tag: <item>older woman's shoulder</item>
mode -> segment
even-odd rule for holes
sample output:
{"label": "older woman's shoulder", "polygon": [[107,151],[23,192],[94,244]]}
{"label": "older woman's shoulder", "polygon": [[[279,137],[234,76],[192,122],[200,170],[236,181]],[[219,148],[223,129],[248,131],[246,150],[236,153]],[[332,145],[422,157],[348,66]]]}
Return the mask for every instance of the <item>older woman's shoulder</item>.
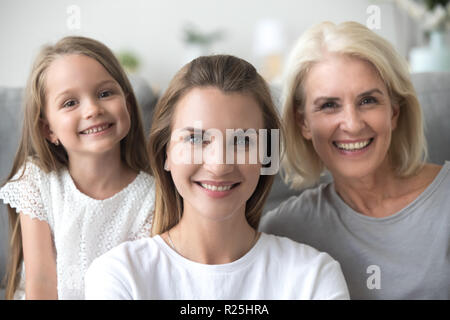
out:
{"label": "older woman's shoulder", "polygon": [[303,221],[314,218],[317,214],[321,212],[320,208],[321,208],[329,202],[333,186],[332,182],[327,182],[313,188],[305,189],[298,195],[290,197],[284,201],[276,208],[264,214],[260,223],[260,230],[265,231],[272,234],[274,229],[278,225],[284,229],[286,227],[286,222],[290,222],[287,225],[294,227],[294,226]]}

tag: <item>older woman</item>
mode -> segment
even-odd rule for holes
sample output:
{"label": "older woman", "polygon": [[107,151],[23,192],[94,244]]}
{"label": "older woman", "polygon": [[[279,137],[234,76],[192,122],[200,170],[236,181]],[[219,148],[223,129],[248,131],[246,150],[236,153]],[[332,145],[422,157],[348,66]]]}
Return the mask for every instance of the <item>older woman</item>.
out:
{"label": "older woman", "polygon": [[266,215],[261,222],[260,229],[266,232],[285,236],[327,252],[340,262],[353,299],[450,299],[450,161],[441,166],[426,163],[426,144],[423,130],[421,109],[409,76],[406,62],[399,56],[388,42],[360,24],[348,22],[337,25],[326,21],[310,29],[302,36],[291,54],[286,76],[283,118],[286,128],[286,156],[283,165],[286,180],[295,188],[315,184],[327,169],[332,176],[334,182],[322,184],[288,200]]}

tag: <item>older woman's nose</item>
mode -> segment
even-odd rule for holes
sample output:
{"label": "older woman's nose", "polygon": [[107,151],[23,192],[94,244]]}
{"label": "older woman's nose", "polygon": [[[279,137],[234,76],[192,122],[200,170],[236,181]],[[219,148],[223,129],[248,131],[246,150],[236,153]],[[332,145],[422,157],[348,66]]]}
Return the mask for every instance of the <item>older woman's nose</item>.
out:
{"label": "older woman's nose", "polygon": [[354,105],[347,105],[346,107],[345,105],[343,112],[341,113],[340,126],[341,129],[349,133],[353,133],[354,134],[358,133],[365,127],[365,123],[361,113],[359,111]]}

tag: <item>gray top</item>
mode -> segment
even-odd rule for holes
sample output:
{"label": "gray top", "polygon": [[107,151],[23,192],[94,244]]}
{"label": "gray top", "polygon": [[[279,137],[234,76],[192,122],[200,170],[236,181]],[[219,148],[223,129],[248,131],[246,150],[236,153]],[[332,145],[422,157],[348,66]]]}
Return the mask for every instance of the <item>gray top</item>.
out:
{"label": "gray top", "polygon": [[333,183],[323,184],[314,189],[307,190],[300,195],[289,198],[277,208],[267,213],[261,220],[260,231],[288,237],[296,241],[307,244],[321,251],[325,251],[340,263],[349,288],[351,299],[450,299],[450,162],[447,161],[433,182],[414,201],[398,212],[385,218],[374,218],[362,215],[351,208],[337,194]]}

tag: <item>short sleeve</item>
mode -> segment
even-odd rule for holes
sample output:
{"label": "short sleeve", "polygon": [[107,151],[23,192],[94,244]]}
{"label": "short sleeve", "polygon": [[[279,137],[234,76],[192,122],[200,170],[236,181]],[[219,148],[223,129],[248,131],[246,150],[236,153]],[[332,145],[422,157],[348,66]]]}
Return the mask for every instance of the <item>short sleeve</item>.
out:
{"label": "short sleeve", "polygon": [[312,299],[317,300],[349,300],[350,298],[348,288],[339,263],[327,254],[322,252],[319,256],[319,263],[316,268],[316,279],[312,293]]}
{"label": "short sleeve", "polygon": [[0,199],[2,199],[5,204],[9,204],[12,208],[16,209],[16,212],[20,212],[29,216],[48,223],[48,219],[44,204],[42,200],[41,191],[41,182],[42,170],[35,164],[31,161],[28,161],[23,167],[19,169],[17,173],[0,189]]}

